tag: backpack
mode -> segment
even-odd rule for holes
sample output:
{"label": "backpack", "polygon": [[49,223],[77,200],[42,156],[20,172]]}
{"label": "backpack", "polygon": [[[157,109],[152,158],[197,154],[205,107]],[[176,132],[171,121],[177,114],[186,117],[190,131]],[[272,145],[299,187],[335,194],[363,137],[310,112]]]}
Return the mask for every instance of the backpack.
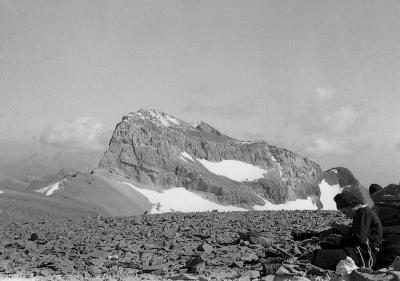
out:
{"label": "backpack", "polygon": [[383,226],[389,226],[400,225],[400,185],[390,184],[381,190],[372,195],[372,199],[375,204],[374,210],[380,219]]}

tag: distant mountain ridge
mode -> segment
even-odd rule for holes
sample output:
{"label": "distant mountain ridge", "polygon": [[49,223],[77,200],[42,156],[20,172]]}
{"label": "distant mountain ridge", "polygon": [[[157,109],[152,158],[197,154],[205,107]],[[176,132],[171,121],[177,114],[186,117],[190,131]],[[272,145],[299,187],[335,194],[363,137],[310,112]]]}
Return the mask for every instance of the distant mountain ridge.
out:
{"label": "distant mountain ridge", "polygon": [[[318,164],[285,149],[270,145],[264,141],[240,141],[226,135],[209,125],[203,122],[194,125],[162,112],[144,109],[122,116],[122,121],[118,123],[114,131],[107,150],[100,162],[100,168],[116,173],[143,184],[164,189],[175,186],[202,193],[202,195],[222,204],[231,204],[246,207],[251,207],[255,205],[264,205],[265,201],[280,204],[299,199],[312,198],[317,206],[321,207],[319,200],[320,193],[318,183],[322,177],[322,171]],[[220,164],[227,160],[240,162],[265,171],[263,175],[248,180],[244,179],[239,181],[214,171],[210,170],[210,166]]]}
{"label": "distant mountain ridge", "polygon": [[0,182],[0,187],[5,186],[22,189],[25,189],[30,187],[32,183],[47,182],[49,178],[61,177],[73,171],[90,171],[97,165],[102,153],[97,151],[57,151],[53,153],[42,153],[34,152],[17,163],[8,168],[7,175]]}

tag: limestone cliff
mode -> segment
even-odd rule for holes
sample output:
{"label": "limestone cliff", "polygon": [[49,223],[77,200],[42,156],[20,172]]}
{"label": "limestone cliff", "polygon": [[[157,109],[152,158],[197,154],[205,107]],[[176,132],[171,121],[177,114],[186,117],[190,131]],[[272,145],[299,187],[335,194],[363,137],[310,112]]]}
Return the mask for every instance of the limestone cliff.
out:
{"label": "limestone cliff", "polygon": [[[313,197],[316,205],[320,206],[319,198],[320,194],[318,184],[322,176],[322,171],[318,164],[285,149],[270,145],[264,141],[240,141],[225,135],[216,129],[205,123],[191,124],[167,114],[152,110],[140,110],[136,113],[131,113],[123,117],[121,122],[117,124],[110,141],[108,149],[101,160],[99,166],[104,169],[121,175],[155,189],[166,189],[173,186],[181,186],[199,193],[203,196],[223,204],[233,204],[247,207],[264,204],[264,199],[276,204],[309,197]],[[249,164],[255,167],[265,170],[263,176],[253,180],[236,180],[212,172],[204,166],[202,160],[218,163],[225,160],[234,160]]]}

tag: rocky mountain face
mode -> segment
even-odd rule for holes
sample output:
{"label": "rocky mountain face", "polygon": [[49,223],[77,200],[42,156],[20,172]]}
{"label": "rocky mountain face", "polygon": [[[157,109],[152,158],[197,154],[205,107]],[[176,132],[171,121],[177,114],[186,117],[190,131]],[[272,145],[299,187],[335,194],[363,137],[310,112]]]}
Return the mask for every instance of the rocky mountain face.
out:
{"label": "rocky mountain face", "polygon": [[114,131],[107,150],[100,162],[99,167],[156,190],[174,187],[183,187],[188,190],[196,192],[206,198],[219,203],[248,207],[256,205],[264,205],[266,201],[277,204],[311,197],[316,205],[322,207],[319,200],[320,192],[318,184],[322,178],[323,174],[318,164],[310,160],[285,149],[270,145],[264,141],[240,141],[225,135],[216,129],[203,122],[196,124],[190,124],[167,114],[151,110],[140,110],[122,117],[122,121],[118,123]]}

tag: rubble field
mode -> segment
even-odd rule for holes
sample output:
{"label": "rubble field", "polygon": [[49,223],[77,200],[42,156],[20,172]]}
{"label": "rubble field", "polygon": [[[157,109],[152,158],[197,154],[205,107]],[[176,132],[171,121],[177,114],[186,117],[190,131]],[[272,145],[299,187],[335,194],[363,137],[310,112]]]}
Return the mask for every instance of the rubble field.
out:
{"label": "rubble field", "polygon": [[331,221],[346,222],[344,216],[336,211],[254,211],[252,212],[240,212],[170,213],[158,215],[146,215],[130,217],[89,217],[54,220],[46,219],[35,222],[11,222],[0,226],[0,278],[25,278],[29,280],[207,280],[329,280],[329,272],[308,265],[290,261],[304,253],[313,249],[310,245],[292,239],[291,232],[326,228]]}

